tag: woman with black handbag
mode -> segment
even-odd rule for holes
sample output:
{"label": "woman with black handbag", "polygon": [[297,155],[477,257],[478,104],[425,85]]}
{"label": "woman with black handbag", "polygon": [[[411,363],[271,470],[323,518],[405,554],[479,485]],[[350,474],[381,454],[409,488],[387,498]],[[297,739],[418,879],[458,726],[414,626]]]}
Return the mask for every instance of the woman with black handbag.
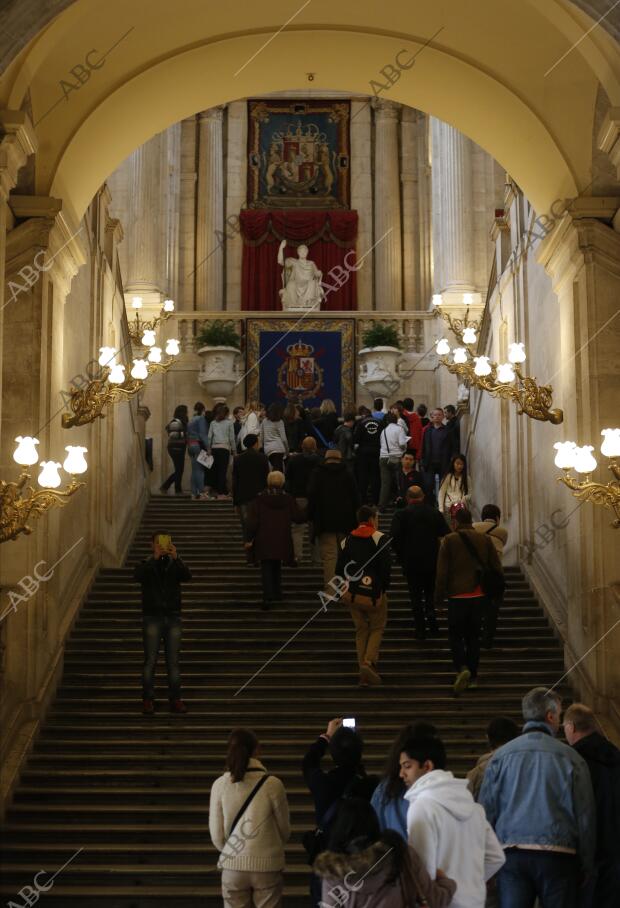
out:
{"label": "woman with black handbag", "polygon": [[346,581],[348,588],[340,597],[343,604],[349,607],[356,630],[356,646],[360,677],[359,683],[362,687],[381,684],[382,680],[377,669],[380,645],[387,619],[387,591],[390,585],[391,565],[389,538],[378,530],[378,509],[364,504],[357,512],[358,526],[344,540],[335,572],[342,583]]}
{"label": "woman with black handbag", "polygon": [[290,837],[289,811],[286,793],[282,781],[268,774],[259,759],[259,741],[250,729],[237,728],[229,736],[226,764],[228,771],[215,781],[211,790],[209,813],[209,831],[214,845],[220,853],[218,868],[222,870],[222,895],[225,908],[277,908],[281,905],[285,862],[284,846]]}

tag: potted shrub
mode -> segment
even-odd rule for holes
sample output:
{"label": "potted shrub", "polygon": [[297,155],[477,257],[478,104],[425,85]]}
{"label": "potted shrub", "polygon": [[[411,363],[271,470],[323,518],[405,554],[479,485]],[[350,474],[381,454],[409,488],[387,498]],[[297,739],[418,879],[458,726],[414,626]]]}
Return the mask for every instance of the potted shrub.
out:
{"label": "potted shrub", "polygon": [[205,323],[196,338],[196,350],[202,360],[202,364],[198,380],[202,387],[216,400],[225,400],[232,391],[238,379],[238,365],[240,357],[241,338],[231,320],[216,319]]}
{"label": "potted shrub", "polygon": [[357,353],[360,363],[360,371],[359,382],[373,398],[378,396],[385,397],[393,396],[400,386],[401,382],[398,372],[398,365],[402,358],[400,339],[396,327],[384,323],[376,322],[363,332],[362,337],[363,348]]}

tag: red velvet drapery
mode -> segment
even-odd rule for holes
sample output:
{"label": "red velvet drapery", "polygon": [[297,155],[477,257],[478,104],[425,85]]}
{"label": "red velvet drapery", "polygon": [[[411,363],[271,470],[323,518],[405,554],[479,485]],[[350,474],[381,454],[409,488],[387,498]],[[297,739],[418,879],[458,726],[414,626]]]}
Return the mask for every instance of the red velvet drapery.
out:
{"label": "red velvet drapery", "polygon": [[[295,257],[297,246],[304,242],[309,248],[308,258],[314,261],[323,274],[323,283],[333,285],[337,283],[329,277],[329,272],[335,265],[346,269],[344,259],[350,251],[347,260],[349,266],[354,266],[358,216],[356,211],[314,211],[300,210],[284,211],[244,210],[240,212],[241,232],[243,240],[242,289],[242,310],[281,310],[281,305],[278,291],[282,288],[282,267],[277,264],[278,245],[285,237],[289,242],[285,249],[285,256]],[[339,289],[329,292],[321,307],[323,311],[356,309],[356,272],[351,270],[345,283],[342,278],[337,282],[342,284]]]}

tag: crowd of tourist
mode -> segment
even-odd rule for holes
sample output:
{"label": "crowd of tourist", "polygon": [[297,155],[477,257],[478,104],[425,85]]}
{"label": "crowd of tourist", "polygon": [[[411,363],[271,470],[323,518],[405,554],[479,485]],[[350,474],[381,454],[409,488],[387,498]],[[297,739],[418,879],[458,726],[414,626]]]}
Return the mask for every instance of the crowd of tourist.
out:
{"label": "crowd of tourist", "polygon": [[[450,904],[454,908],[535,908],[611,908],[617,906],[620,889],[620,751],[600,733],[592,710],[576,702],[562,715],[561,698],[552,690],[537,686],[522,699],[523,727],[502,716],[488,722],[490,753],[483,754],[465,780],[447,770],[448,755],[436,725],[422,720],[403,728],[392,743],[382,779],[366,772],[363,759],[364,741],[358,729],[344,726],[342,719],[332,719],[304,755],[300,771],[314,803],[315,824],[302,838],[310,869],[309,903],[320,908],[441,908]],[[225,773],[212,786],[209,819],[211,838],[219,854],[225,908],[281,905],[286,844],[291,834],[285,786],[260,761],[260,744],[248,729],[235,729],[229,739]]]}
{"label": "crowd of tourist", "polygon": [[[414,636],[421,641],[440,632],[440,614],[446,603],[448,636],[455,673],[454,696],[477,687],[481,646],[493,647],[504,586],[501,556],[508,537],[497,504],[483,504],[478,522],[473,520],[472,483],[460,444],[460,428],[454,408],[434,409],[429,417],[408,398],[385,410],[382,402],[338,416],[329,400],[315,413],[254,402],[232,414],[222,405],[209,415],[198,403],[191,421],[180,407],[168,427],[170,454],[176,470],[161,488],[180,487],[185,449],[191,458],[193,497],[206,498],[206,483],[221,499],[231,489],[249,565],[261,564],[264,609],[283,601],[281,565],[297,566],[306,554],[324,569],[320,603],[341,602],[351,612],[361,688],[382,683],[379,660],[394,562],[399,562],[409,588]],[[592,710],[575,702],[563,713],[557,691],[538,686],[522,697],[522,727],[503,715],[489,720],[488,747],[464,779],[453,776],[438,725],[424,720],[408,725],[393,740],[382,779],[365,772],[361,731],[334,718],[307,750],[300,769],[316,808],[314,826],[302,838],[310,869],[309,903],[320,908],[412,908],[416,906],[468,908],[610,908],[620,903],[620,751],[599,732]],[[276,908],[282,901],[285,846],[291,835],[286,789],[261,761],[260,744],[252,731],[238,727],[229,738],[225,773],[212,786],[209,819],[211,838],[218,852],[226,908]],[[159,645],[165,643],[171,711],[185,712],[179,669],[181,584],[192,578],[168,534],[154,533],[152,556],[136,568],[135,579],[142,584],[144,634],[143,713],[154,714],[153,678]],[[394,504],[389,534],[379,530],[380,511]]]}

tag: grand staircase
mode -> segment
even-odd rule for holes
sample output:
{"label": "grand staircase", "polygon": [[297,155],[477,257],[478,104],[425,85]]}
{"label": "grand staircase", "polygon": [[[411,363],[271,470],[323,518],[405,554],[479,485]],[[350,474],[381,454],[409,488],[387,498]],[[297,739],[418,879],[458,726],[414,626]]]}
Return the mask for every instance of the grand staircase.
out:
{"label": "grand staircase", "polygon": [[[41,885],[60,870],[44,897],[45,906],[104,908],[209,908],[221,905],[217,857],[208,835],[208,802],[211,783],[223,770],[226,739],[233,726],[252,726],[262,742],[264,763],[285,782],[291,808],[293,835],[287,851],[286,908],[307,905],[307,867],[300,836],[313,825],[313,809],[300,772],[302,754],[333,716],[355,716],[366,743],[367,770],[380,773],[391,741],[402,725],[421,717],[436,722],[447,746],[450,770],[463,775],[486,748],[484,729],[490,717],[505,714],[518,720],[521,694],[535,685],[554,685],[564,672],[560,648],[520,571],[507,568],[508,588],[494,651],[483,654],[479,689],[454,699],[444,613],[440,638],[416,643],[403,578],[396,569],[381,660],[384,687],[358,690],[351,618],[341,606],[322,611],[318,597],[322,573],[309,565],[284,570],[285,603],[270,612],[260,612],[260,571],[245,565],[238,522],[230,504],[161,496],[151,499],[124,568],[101,570],[67,644],[63,682],[23,773],[3,829],[1,894],[5,903],[34,904],[17,895],[42,870]],[[134,564],[147,555],[152,531],[171,532],[180,554],[193,571],[193,581],[185,586],[182,672],[188,715],[168,714],[161,653],[158,689],[159,708],[154,717],[142,717],[140,696],[141,642],[140,588],[131,580]]]}

